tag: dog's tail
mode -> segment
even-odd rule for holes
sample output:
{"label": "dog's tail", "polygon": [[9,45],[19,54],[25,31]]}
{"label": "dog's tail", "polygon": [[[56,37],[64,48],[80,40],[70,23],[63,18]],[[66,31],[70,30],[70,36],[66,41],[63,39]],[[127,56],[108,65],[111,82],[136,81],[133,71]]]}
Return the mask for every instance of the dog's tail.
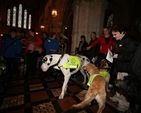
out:
{"label": "dog's tail", "polygon": [[89,96],[85,97],[85,98],[81,103],[73,105],[71,108],[72,109],[78,109],[83,108],[91,103],[91,102],[95,97],[97,95],[93,95],[92,92]]}

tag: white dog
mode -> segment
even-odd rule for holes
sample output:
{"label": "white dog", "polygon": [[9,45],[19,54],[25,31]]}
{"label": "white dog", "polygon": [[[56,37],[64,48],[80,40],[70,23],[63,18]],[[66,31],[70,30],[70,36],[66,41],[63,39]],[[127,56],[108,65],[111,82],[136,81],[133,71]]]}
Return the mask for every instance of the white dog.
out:
{"label": "white dog", "polygon": [[[67,88],[67,84],[71,75],[75,73],[80,70],[80,71],[83,75],[84,76],[84,80],[83,83],[86,83],[86,78],[89,77],[87,74],[86,75],[83,69],[83,66],[88,65],[86,64],[90,63],[89,59],[87,57],[83,56],[73,56],[66,54],[63,55],[59,54],[53,54],[49,55],[44,56],[43,60],[42,58],[42,63],[41,68],[44,72],[48,70],[49,67],[56,65],[62,72],[64,76],[64,82],[62,87],[62,91],[59,97],[59,99],[63,99],[64,97],[64,93],[66,92]],[[75,69],[74,71],[70,71],[71,69]]]}

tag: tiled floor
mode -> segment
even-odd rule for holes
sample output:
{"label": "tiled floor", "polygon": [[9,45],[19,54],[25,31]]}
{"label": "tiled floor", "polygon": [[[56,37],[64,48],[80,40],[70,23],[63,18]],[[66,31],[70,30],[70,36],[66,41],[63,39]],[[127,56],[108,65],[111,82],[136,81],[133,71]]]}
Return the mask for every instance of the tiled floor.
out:
{"label": "tiled floor", "polygon": [[[59,100],[58,97],[61,91],[61,89],[63,81],[63,75],[57,75],[49,77],[44,77],[43,73],[39,73],[35,76],[31,76],[33,77],[27,76],[18,76],[13,78],[12,80],[15,86],[7,87],[0,94],[0,113],[96,113],[98,106],[97,104],[94,100],[91,105],[84,108],[85,109],[73,110],[69,110],[72,105],[80,102],[82,98],[79,94],[80,91],[84,90],[84,88],[77,79],[73,80],[75,79],[71,78],[68,84],[68,89],[65,95],[64,99]],[[108,103],[107,103],[103,113],[118,113],[116,109]]]}

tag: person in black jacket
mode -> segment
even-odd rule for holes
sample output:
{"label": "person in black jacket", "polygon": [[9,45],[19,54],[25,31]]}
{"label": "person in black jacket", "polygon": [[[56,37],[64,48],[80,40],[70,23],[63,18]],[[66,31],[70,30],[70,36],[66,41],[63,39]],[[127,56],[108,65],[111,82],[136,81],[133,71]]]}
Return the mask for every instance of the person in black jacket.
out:
{"label": "person in black jacket", "polygon": [[[100,43],[98,44],[97,45],[93,47],[88,50],[88,57],[91,62],[91,63],[95,63],[96,65],[97,58],[99,53]],[[88,46],[92,44],[93,42],[97,40],[96,33],[97,32],[91,32],[90,35],[90,40]]]}
{"label": "person in black jacket", "polygon": [[[117,71],[117,79],[119,79],[123,80],[124,78],[124,76],[128,76],[128,67],[135,53],[138,46],[138,44],[136,40],[128,33],[126,28],[122,25],[115,25],[112,29],[112,31],[113,37],[117,40],[115,49],[114,50],[113,57],[115,62],[115,66]],[[120,99],[121,94],[116,92],[115,98],[114,98],[115,100],[117,96]],[[120,100],[123,101],[123,100],[124,99]]]}
{"label": "person in black jacket", "polygon": [[87,56],[87,52],[86,47],[88,46],[88,42],[87,44],[86,39],[84,35],[81,35],[81,40],[79,44],[79,47],[77,49],[77,53],[82,55]]}
{"label": "person in black jacket", "polygon": [[116,68],[118,73],[117,79],[123,79],[124,75],[128,75],[128,67],[136,51],[138,46],[138,42],[129,34],[124,26],[120,25],[117,25],[113,27],[112,31],[113,37],[117,40],[116,45],[113,56],[114,59],[116,64]]}

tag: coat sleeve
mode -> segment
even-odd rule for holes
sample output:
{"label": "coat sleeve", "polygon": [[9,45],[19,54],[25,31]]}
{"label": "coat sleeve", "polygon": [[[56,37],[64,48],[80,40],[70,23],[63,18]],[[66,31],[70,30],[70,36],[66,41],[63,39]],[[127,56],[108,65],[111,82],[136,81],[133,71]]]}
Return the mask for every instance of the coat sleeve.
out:
{"label": "coat sleeve", "polygon": [[133,57],[137,48],[137,45],[133,42],[135,41],[129,40],[131,41],[127,43],[129,44],[126,46],[126,51],[125,52],[118,55],[118,60],[124,62],[131,61],[131,60]]}
{"label": "coat sleeve", "polygon": [[47,54],[49,53],[49,49],[50,49],[48,45],[48,39],[46,39],[44,43],[44,47],[46,51],[46,55]]}
{"label": "coat sleeve", "polygon": [[55,50],[57,51],[59,48],[59,43],[57,39],[56,38],[55,48],[56,46]]}
{"label": "coat sleeve", "polygon": [[39,46],[42,45],[42,41],[40,37],[37,35],[35,35],[35,37],[37,41],[35,42],[34,43],[35,46]]}
{"label": "coat sleeve", "polygon": [[116,44],[116,43],[113,39],[112,46],[112,51],[114,51]]}
{"label": "coat sleeve", "polygon": [[19,54],[21,53],[22,49],[22,44],[20,40],[18,40],[17,45],[17,49],[16,53]]}
{"label": "coat sleeve", "polygon": [[129,73],[130,73],[138,77],[140,80],[141,82],[141,74],[140,70],[141,66],[141,60],[140,62],[141,56],[141,43],[140,43],[136,51],[132,60],[131,61],[130,65],[129,66],[129,70],[128,68]]}
{"label": "coat sleeve", "polygon": [[98,37],[96,41],[95,41],[90,45],[88,45],[92,48],[93,47],[101,41],[102,37],[101,35],[99,38]]}
{"label": "coat sleeve", "polygon": [[26,39],[23,43],[24,46],[28,46],[29,45],[29,41]]}

